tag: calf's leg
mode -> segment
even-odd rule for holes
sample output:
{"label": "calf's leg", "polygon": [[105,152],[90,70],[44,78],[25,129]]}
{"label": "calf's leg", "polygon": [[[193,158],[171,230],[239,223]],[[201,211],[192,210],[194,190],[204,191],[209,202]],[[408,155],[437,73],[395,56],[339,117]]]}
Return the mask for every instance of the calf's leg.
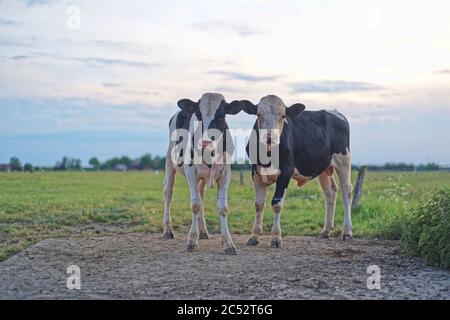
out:
{"label": "calf's leg", "polygon": [[176,171],[172,164],[168,162],[171,160],[168,157],[166,160],[166,166],[164,182],[164,211],[162,224],[163,226],[163,239],[173,239],[174,237],[171,215],[170,211],[171,207],[171,203],[173,192],[174,183]]}
{"label": "calf's leg", "polygon": [[319,183],[324,194],[325,202],[325,216],[324,227],[320,235],[324,238],[330,238],[331,232],[334,227],[334,221],[336,198],[337,188],[333,176],[328,176],[328,174],[324,172],[319,177]]}
{"label": "calf's leg", "polygon": [[345,213],[344,223],[344,227],[342,238],[344,241],[352,239],[353,235],[352,234],[351,211],[352,194],[351,173],[351,160],[350,153],[348,150],[345,155],[341,154],[337,154],[333,155],[333,160],[338,174],[344,207]]}
{"label": "calf's leg", "polygon": [[263,183],[259,175],[255,174],[253,177],[253,182],[255,193],[255,207],[256,213],[251,235],[247,241],[247,245],[256,246],[259,242],[259,237],[262,235],[263,219],[265,202],[267,186]]}
{"label": "calf's leg", "polygon": [[192,220],[191,227],[189,232],[188,239],[186,246],[186,251],[194,251],[198,246],[199,229],[198,224],[198,217],[200,213],[203,203],[198,187],[198,182],[194,166],[185,165],[185,171],[186,177],[189,187],[191,199]]}
{"label": "calf's leg", "polygon": [[281,220],[281,213],[284,203],[284,199],[287,188],[291,177],[293,172],[293,168],[281,168],[281,172],[278,178],[276,183],[275,194],[272,200],[272,207],[274,215],[274,220],[272,229],[271,234],[272,234],[271,247],[276,248],[281,248],[282,244],[280,218]]}
{"label": "calf's leg", "polygon": [[206,224],[204,213],[204,200],[205,182],[202,178],[199,182],[199,190],[202,201],[202,204],[200,212],[198,218],[199,234],[199,238],[202,239],[209,239],[209,236]]}
{"label": "calf's leg", "polygon": [[229,184],[231,180],[231,168],[227,168],[225,175],[218,181],[217,207],[217,212],[220,218],[221,228],[222,243],[224,250],[226,254],[234,255],[238,254],[237,249],[231,237],[228,226],[227,217],[228,212],[227,195]]}

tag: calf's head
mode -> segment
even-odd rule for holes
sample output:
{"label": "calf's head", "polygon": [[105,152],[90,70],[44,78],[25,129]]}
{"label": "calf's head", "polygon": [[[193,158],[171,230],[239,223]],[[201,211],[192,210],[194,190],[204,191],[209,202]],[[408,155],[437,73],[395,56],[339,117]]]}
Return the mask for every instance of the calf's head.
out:
{"label": "calf's head", "polygon": [[200,141],[193,141],[198,144],[196,147],[203,150],[216,150],[218,141],[223,138],[223,135],[228,127],[225,118],[227,114],[233,115],[238,113],[244,108],[244,103],[240,101],[232,101],[231,103],[227,103],[222,95],[218,93],[204,93],[198,102],[187,99],[178,100],[178,106],[186,113],[191,114],[195,114],[196,119],[202,127],[196,130],[201,130],[201,137]]}
{"label": "calf's head", "polygon": [[280,142],[281,135],[288,118],[297,117],[306,107],[302,104],[298,103],[289,107],[288,108],[280,98],[274,95],[269,95],[262,98],[259,103],[255,105],[249,101],[243,101],[244,105],[244,111],[249,114],[257,114],[256,127],[259,132],[259,141],[270,150],[271,146],[279,144]]}

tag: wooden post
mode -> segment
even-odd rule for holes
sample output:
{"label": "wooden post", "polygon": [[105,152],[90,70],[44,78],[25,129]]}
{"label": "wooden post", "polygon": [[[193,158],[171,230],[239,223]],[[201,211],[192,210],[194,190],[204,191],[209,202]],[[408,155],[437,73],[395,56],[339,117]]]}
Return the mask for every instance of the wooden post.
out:
{"label": "wooden post", "polygon": [[365,178],[365,174],[367,170],[367,166],[364,165],[359,168],[359,169],[356,183],[354,191],[354,194],[352,202],[352,207],[353,209],[357,207],[358,205],[358,203],[362,194],[363,187],[363,183]]}
{"label": "wooden post", "polygon": [[243,169],[240,169],[240,184],[241,186],[244,185],[244,173]]}

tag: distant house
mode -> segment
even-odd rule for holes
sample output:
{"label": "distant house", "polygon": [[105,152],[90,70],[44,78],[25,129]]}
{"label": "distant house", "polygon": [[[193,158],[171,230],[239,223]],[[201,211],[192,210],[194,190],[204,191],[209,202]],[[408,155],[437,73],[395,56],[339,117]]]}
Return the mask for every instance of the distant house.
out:
{"label": "distant house", "polygon": [[133,170],[139,170],[141,169],[140,164],[140,160],[136,160],[132,162],[130,166],[130,169]]}
{"label": "distant house", "polygon": [[11,165],[9,164],[0,164],[0,172],[10,172],[11,170]]}
{"label": "distant house", "polygon": [[124,164],[118,164],[114,166],[114,170],[117,171],[126,171],[128,170],[128,166]]}

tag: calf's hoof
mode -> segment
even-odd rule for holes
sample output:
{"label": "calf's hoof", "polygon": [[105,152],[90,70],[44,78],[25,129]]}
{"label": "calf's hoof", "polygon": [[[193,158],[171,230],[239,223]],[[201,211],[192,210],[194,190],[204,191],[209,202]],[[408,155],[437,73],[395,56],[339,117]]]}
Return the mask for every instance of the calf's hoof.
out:
{"label": "calf's hoof", "polygon": [[271,247],[274,248],[281,248],[282,246],[282,242],[281,238],[275,238],[271,240]]}
{"label": "calf's hoof", "polygon": [[342,239],[344,241],[349,241],[353,239],[353,236],[351,232],[345,232],[344,234],[343,232]]}
{"label": "calf's hoof", "polygon": [[186,250],[187,252],[191,252],[196,251],[197,247],[198,249],[198,245],[197,243],[189,242],[188,242],[186,246]]}
{"label": "calf's hoof", "polygon": [[259,244],[259,240],[258,240],[254,238],[249,238],[247,242],[247,245],[250,246],[255,246]]}
{"label": "calf's hoof", "polygon": [[199,239],[206,240],[204,239],[209,239],[209,234],[206,232],[201,232],[199,235]]}
{"label": "calf's hoof", "polygon": [[163,234],[163,239],[167,239],[166,240],[170,239],[174,239],[174,235],[172,231],[168,231]]}
{"label": "calf's hoof", "polygon": [[332,232],[328,231],[322,230],[324,231],[321,231],[319,236],[321,237],[319,238],[327,239],[331,237],[331,233]]}
{"label": "calf's hoof", "polygon": [[230,255],[238,255],[238,252],[235,246],[231,246],[233,247],[229,247],[224,250],[225,254]]}

